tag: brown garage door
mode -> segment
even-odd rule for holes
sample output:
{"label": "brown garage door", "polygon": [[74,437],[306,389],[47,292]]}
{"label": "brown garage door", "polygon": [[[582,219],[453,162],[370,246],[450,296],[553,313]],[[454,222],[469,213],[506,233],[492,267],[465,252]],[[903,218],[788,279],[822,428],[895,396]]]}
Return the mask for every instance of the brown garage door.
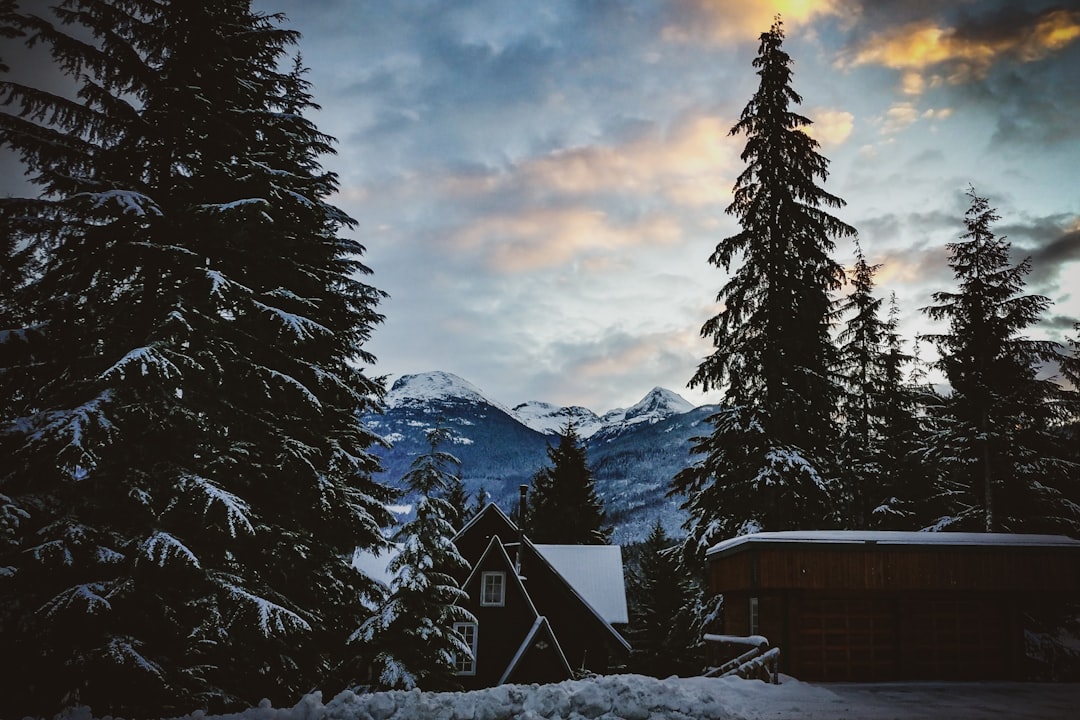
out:
{"label": "brown garage door", "polygon": [[790,672],[799,679],[825,681],[937,680],[993,680],[1009,678],[1009,628],[1007,607],[991,595],[936,597],[927,594],[907,596],[899,600],[893,597],[812,596],[793,599],[790,630]]}
{"label": "brown garage door", "polygon": [[960,599],[924,598],[905,599],[901,606],[901,641],[904,676],[911,679],[974,680],[1004,679],[1008,677],[1009,629],[1007,608],[993,598],[983,595]]}
{"label": "brown garage door", "polygon": [[895,604],[886,598],[804,597],[795,602],[792,626],[792,659],[791,672],[800,679],[826,681],[869,681],[896,678],[897,658]]}

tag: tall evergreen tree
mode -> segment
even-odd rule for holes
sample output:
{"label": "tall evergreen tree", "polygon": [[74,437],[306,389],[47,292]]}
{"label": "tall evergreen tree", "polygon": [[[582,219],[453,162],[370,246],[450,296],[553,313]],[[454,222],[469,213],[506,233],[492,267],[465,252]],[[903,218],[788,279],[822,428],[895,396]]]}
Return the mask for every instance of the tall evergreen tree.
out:
{"label": "tall evergreen tree", "polygon": [[883,326],[878,426],[878,442],[875,448],[880,458],[880,473],[873,488],[877,494],[869,498],[873,506],[867,519],[868,527],[891,530],[911,530],[924,528],[936,518],[934,512],[935,488],[932,469],[924,464],[916,451],[924,435],[923,421],[926,405],[937,397],[932,388],[924,382],[917,350],[907,353],[898,330],[899,310],[894,292],[891,297],[888,317]]}
{"label": "tall evergreen tree", "polygon": [[699,672],[701,666],[687,649],[696,643],[687,632],[687,624],[674,622],[691,599],[692,587],[681,567],[677,553],[678,544],[667,535],[658,519],[641,547],[638,566],[628,579],[628,592],[632,610],[626,637],[633,648],[630,660],[630,668],[633,672],[663,678],[676,674],[685,675]]}
{"label": "tall evergreen tree", "polygon": [[44,264],[24,289],[19,328],[2,336],[0,491],[7,499],[0,542],[0,635],[17,665],[0,676],[0,714],[44,714],[72,704],[90,704],[97,713],[144,716],[249,705],[264,697],[285,704],[317,685],[361,619],[360,597],[374,587],[348,563],[355,547],[381,546],[391,492],[371,478],[379,465],[368,449],[378,438],[356,418],[374,409],[383,387],[362,369],[375,360],[364,350],[382,293],[363,281],[362,246],[338,234],[354,221],[325,201],[338,184],[318,163],[332,143],[303,114],[314,107],[299,65],[278,67],[297,34],[242,0],[203,3],[151,0],[62,0],[49,17],[14,16],[30,42],[42,43],[79,89],[75,101],[6,80],[0,81],[0,143],[16,148],[41,195],[20,200],[25,231]]}
{"label": "tall evergreen tree", "polygon": [[1051,302],[1044,296],[1023,294],[1030,259],[1014,265],[1009,262],[1010,245],[1005,238],[995,234],[991,226],[1001,218],[985,199],[969,189],[970,206],[965,215],[965,232],[949,246],[949,262],[960,287],[954,292],[934,292],[934,304],[924,309],[931,319],[948,322],[948,331],[930,336],[941,356],[936,365],[950,382],[951,394],[944,400],[925,454],[946,469],[952,506],[939,528],[993,531],[1055,531],[1080,536],[1080,496],[1070,480],[1071,466],[1064,457],[1059,426],[1075,410],[1074,400],[1053,379],[1039,377],[1041,365],[1059,359],[1058,344],[1029,338],[1023,333],[1039,321]]}
{"label": "tall evergreen tree", "polygon": [[845,507],[843,524],[861,528],[866,527],[885,472],[881,445],[887,356],[884,351],[886,323],[881,317],[882,299],[874,295],[874,276],[881,266],[868,264],[860,244],[856,240],[856,262],[848,278],[853,290],[840,305],[839,314],[848,316],[839,334],[840,368],[844,392],[840,403],[843,425],[840,449]]}
{"label": "tall evergreen tree", "polygon": [[605,514],[602,501],[596,492],[594,479],[588,465],[586,451],[572,422],[560,431],[557,444],[546,449],[552,465],[539,470],[533,478],[532,490],[524,520],[524,527],[529,538],[536,543],[566,544],[605,544],[610,541],[611,529],[605,525]]}
{"label": "tall evergreen tree", "polygon": [[860,245],[856,241],[856,262],[848,278],[853,290],[840,306],[839,313],[847,316],[838,338],[840,345],[840,372],[844,390],[839,407],[843,421],[840,448],[844,508],[842,513],[842,525],[855,528],[888,527],[895,529],[913,529],[931,492],[925,468],[919,466],[913,452],[919,433],[919,393],[907,374],[914,357],[905,352],[898,330],[899,313],[894,293],[886,318],[882,318],[882,300],[874,295],[874,277],[880,266],[868,264]]}
{"label": "tall evergreen tree", "polygon": [[402,526],[393,537],[400,550],[388,567],[394,575],[389,599],[355,631],[351,639],[362,644],[361,655],[370,658],[379,687],[402,689],[448,690],[458,687],[454,672],[455,657],[471,655],[471,649],[454,629],[455,622],[477,622],[471,612],[455,603],[467,600],[467,596],[454,579],[455,575],[469,570],[468,563],[459,553],[451,539],[460,520],[457,510],[447,498],[458,478],[455,468],[461,464],[455,457],[438,449],[450,435],[444,428],[438,427],[428,432],[429,451],[417,457],[402,480],[406,489],[418,496],[415,518]]}
{"label": "tall evergreen tree", "polygon": [[840,391],[834,376],[838,353],[830,331],[834,302],[832,293],[841,287],[845,271],[831,256],[835,236],[855,236],[855,230],[822,209],[843,207],[844,202],[816,184],[827,177],[828,160],[817,152],[819,144],[802,130],[812,122],[790,108],[802,99],[792,88],[792,59],[783,49],[783,25],[778,18],[760,38],[759,52],[753,63],[760,78],[759,87],[730,133],[748,137],[741,157],[747,165],[737,180],[728,213],[737,217],[742,230],[719,243],[708,261],[728,271],[737,255],[743,260],[716,297],[724,309],[704,324],[701,331],[717,349],[698,366],[689,386],[725,390],[724,407],[710,419],[712,434],[698,440],[691,451],[701,459],[675,477],[672,492],[686,497],[682,507],[690,514],[684,548],[687,558],[700,565],[705,547],[723,538],[756,530],[779,530],[832,524],[834,512],[830,492],[834,477],[832,450],[839,434],[835,414]]}

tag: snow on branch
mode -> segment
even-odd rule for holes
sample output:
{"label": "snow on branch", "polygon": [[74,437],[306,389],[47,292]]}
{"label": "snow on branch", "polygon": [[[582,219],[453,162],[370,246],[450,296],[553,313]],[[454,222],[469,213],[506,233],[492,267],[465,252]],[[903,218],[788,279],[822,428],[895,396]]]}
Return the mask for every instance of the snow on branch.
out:
{"label": "snow on branch", "polygon": [[332,335],[332,331],[321,324],[310,319],[255,300],[254,304],[260,309],[274,316],[300,340],[304,340],[313,337],[317,334]]}
{"label": "snow on branch", "polygon": [[[13,424],[14,429],[25,434],[28,443],[36,443],[51,439],[67,440],[66,447],[74,449],[84,455],[88,454],[83,444],[87,430],[94,428],[107,431],[113,427],[104,410],[112,398],[111,390],[104,390],[94,398],[75,408],[40,412],[32,416],[17,419]],[[75,479],[80,479],[85,476],[85,470],[73,466],[70,471]]]}
{"label": "snow on branch", "polygon": [[243,499],[219,487],[209,480],[195,475],[186,475],[181,478],[181,487],[185,490],[195,490],[201,493],[206,501],[203,507],[204,515],[208,513],[213,505],[220,505],[225,512],[230,536],[236,538],[238,528],[243,530],[250,534],[254,534],[254,528],[249,518],[250,507]]}
{"label": "snow on branch", "polygon": [[259,371],[275,380],[296,390],[314,407],[322,407],[322,404],[311,390],[301,382],[290,376],[270,368],[264,366],[260,366]]}
{"label": "snow on branch", "polygon": [[94,208],[98,209],[109,203],[116,203],[120,208],[123,214],[131,213],[140,216],[150,215],[163,216],[162,212],[154,201],[146,195],[130,190],[110,190],[105,192],[93,193],[80,193],[71,197],[76,198],[89,198]]}
{"label": "snow on branch", "polygon": [[266,199],[260,198],[245,198],[225,203],[203,204],[198,207],[202,209],[214,212],[228,212],[250,206],[270,207],[270,203]]}
{"label": "snow on branch", "polygon": [[73,586],[56,595],[38,610],[48,618],[52,618],[63,612],[70,610],[76,610],[89,615],[93,615],[111,610],[112,606],[106,598],[106,587],[104,583],[86,583]]}
{"label": "snow on branch", "polygon": [[110,639],[106,649],[107,655],[119,664],[127,666],[132,666],[156,676],[161,677],[163,673],[161,666],[147,658],[136,649],[137,642],[133,637],[124,636]]}
{"label": "snow on branch", "polygon": [[178,559],[197,569],[200,565],[197,556],[182,542],[170,533],[160,531],[155,533],[142,544],[141,549],[150,560],[162,568],[171,559]]}
{"label": "snow on branch", "polygon": [[256,594],[238,585],[233,578],[226,576],[217,576],[216,580],[219,586],[227,592],[231,598],[249,605],[256,611],[260,630],[265,637],[270,637],[275,634],[285,634],[291,631],[311,631],[311,626],[295,612]]}
{"label": "snow on branch", "polygon": [[130,351],[99,376],[103,379],[107,379],[115,375],[125,376],[128,370],[137,364],[140,375],[145,376],[150,374],[151,367],[155,369],[162,378],[169,378],[182,375],[180,369],[153,346],[145,346]]}

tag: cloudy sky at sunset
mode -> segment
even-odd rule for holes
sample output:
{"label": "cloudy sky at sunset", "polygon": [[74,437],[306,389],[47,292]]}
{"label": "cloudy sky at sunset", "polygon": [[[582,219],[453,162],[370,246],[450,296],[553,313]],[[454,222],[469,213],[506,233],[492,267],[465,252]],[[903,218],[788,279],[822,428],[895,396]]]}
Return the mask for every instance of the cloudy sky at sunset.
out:
{"label": "cloudy sky at sunset", "polygon": [[[360,222],[353,234],[367,246],[374,284],[392,295],[382,308],[387,318],[368,347],[380,359],[375,371],[392,377],[435,368],[457,373],[507,405],[534,399],[604,410],[633,403],[656,384],[674,389],[695,403],[720,400],[684,388],[709,345],[698,333],[726,276],[706,261],[717,241],[737,230],[726,213],[744,139],[727,133],[758,84],[751,63],[775,12],[783,15],[797,90],[832,170],[824,187],[849,203],[838,215],[857,228],[869,260],[882,263],[879,291],[898,294],[905,335],[930,329],[920,312],[933,291],[953,288],[944,245],[960,235],[969,183],[996,206],[1018,257],[1033,256],[1029,288],[1055,300],[1043,332],[1058,339],[1080,315],[1080,2],[974,0],[461,0],[256,0],[260,10],[284,12],[303,36],[300,46],[321,110],[314,120],[339,141],[339,154],[324,163],[340,175],[341,193],[333,200]],[[850,265],[854,247],[842,240],[835,257]]]}

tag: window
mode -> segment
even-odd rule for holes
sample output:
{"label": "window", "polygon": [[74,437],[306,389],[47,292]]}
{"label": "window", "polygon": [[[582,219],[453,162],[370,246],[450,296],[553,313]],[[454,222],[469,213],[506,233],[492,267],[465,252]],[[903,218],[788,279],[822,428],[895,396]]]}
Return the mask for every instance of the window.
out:
{"label": "window", "polygon": [[749,635],[757,635],[759,632],[759,614],[758,597],[751,597],[749,600]]}
{"label": "window", "polygon": [[480,606],[503,606],[505,603],[505,573],[501,572],[483,572],[481,579],[481,591]]}
{"label": "window", "polygon": [[470,656],[460,657],[455,655],[454,660],[455,673],[459,675],[475,675],[476,671],[475,666],[475,660],[477,649],[477,623],[458,622],[453,625],[454,631],[460,635],[464,641],[470,648],[471,652]]}

